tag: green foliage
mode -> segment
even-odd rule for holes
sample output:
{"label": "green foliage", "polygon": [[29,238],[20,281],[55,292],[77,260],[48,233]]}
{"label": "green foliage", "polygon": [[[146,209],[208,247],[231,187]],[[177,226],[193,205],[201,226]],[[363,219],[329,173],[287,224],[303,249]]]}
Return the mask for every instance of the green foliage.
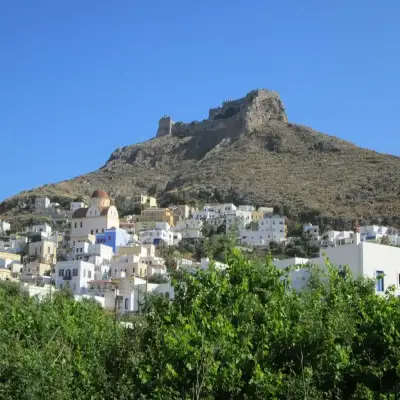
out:
{"label": "green foliage", "polygon": [[[227,253],[228,270],[220,271],[211,266],[208,270],[191,274],[180,271],[171,274],[176,296],[172,302],[162,295],[150,296],[143,315],[124,315],[124,321],[132,323],[132,328],[123,328],[110,312],[105,311],[94,301],[73,301],[67,292],[56,293],[53,298],[40,301],[20,294],[17,286],[9,282],[0,282],[0,399],[288,399],[397,399],[400,387],[400,300],[391,288],[383,297],[375,295],[375,281],[353,278],[348,268],[341,271],[328,263],[324,269],[311,268],[309,283],[303,291],[297,292],[291,288],[290,270],[276,270],[269,258],[262,262],[250,260],[237,250],[231,248]],[[232,246],[227,237],[217,239],[228,246]]]}
{"label": "green foliage", "polygon": [[168,277],[162,274],[157,273],[150,277],[148,280],[149,283],[160,284],[167,283],[168,281]]}

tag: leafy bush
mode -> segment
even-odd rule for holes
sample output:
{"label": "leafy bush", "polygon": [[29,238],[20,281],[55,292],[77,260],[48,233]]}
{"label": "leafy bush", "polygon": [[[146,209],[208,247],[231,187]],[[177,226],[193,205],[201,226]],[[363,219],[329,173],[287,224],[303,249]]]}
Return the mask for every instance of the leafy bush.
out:
{"label": "leafy bush", "polygon": [[53,298],[41,301],[19,294],[18,287],[8,282],[0,284],[0,399],[164,399],[348,399],[397,398],[400,385],[400,300],[391,289],[383,296],[375,295],[375,281],[363,279],[354,279],[348,269],[341,272],[328,263],[325,269],[311,269],[309,283],[302,292],[291,290],[289,270],[277,270],[269,259],[263,263],[249,260],[235,249],[228,253],[228,269],[221,272],[211,267],[194,275],[179,271],[173,279],[175,297],[173,303],[163,296],[152,296],[144,314],[124,317],[132,323],[132,329],[122,328],[112,312],[102,310],[94,301],[73,301],[67,293],[57,293]]}

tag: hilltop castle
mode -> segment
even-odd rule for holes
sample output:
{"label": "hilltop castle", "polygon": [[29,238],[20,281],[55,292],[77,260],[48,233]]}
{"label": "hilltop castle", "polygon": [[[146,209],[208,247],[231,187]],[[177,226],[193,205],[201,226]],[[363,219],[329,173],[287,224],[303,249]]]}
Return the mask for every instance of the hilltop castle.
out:
{"label": "hilltop castle", "polygon": [[[287,118],[284,106],[278,94],[275,92],[264,89],[257,89],[250,92],[245,96],[239,99],[224,101],[220,107],[209,109],[209,118],[201,122],[181,123],[176,123],[167,115],[163,116],[159,121],[159,125],[157,133],[157,137],[170,135],[177,136],[192,136],[206,131],[214,131],[230,127],[232,121],[237,123],[231,128],[235,131],[239,125],[244,133],[249,132],[255,129],[260,125],[270,120],[282,121],[287,122]],[[238,120],[241,120],[242,124],[237,124]],[[234,137],[235,132],[231,132]]]}

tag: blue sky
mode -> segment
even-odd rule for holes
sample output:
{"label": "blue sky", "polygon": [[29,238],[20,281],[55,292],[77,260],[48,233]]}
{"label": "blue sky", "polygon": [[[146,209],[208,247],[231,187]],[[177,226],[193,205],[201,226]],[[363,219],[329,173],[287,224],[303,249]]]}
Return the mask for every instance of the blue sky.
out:
{"label": "blue sky", "polygon": [[378,151],[400,155],[399,122],[400,65],[399,36],[400,0],[354,0],[204,0],[196,2],[179,0],[121,0],[114,2],[107,0],[16,0],[0,2],[0,156],[3,166],[0,181],[0,200],[25,189],[70,178],[94,170],[103,165],[112,151],[118,147],[147,140],[155,134],[159,117],[168,113],[176,120],[200,120],[206,117],[209,109],[224,100],[242,96],[252,89],[265,87],[279,92],[286,106],[289,119]]}

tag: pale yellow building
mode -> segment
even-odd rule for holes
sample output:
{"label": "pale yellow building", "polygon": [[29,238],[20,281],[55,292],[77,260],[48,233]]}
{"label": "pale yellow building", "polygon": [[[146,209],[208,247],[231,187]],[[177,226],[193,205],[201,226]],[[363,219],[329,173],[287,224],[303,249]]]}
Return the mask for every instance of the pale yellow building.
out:
{"label": "pale yellow building", "polygon": [[0,268],[0,280],[11,280],[11,270],[9,269],[4,268]]}
{"label": "pale yellow building", "polygon": [[115,206],[111,205],[111,200],[107,192],[100,190],[96,190],[92,195],[89,207],[85,207],[75,210],[72,216],[70,241],[72,246],[77,242],[87,241],[89,235],[95,235],[111,228],[119,228],[119,217],[118,212]]}
{"label": "pale yellow building", "polygon": [[20,278],[20,281],[25,282],[29,281],[28,282],[37,277],[43,275],[52,269],[51,265],[47,264],[48,263],[43,263],[36,261],[25,264],[24,266],[23,266]]}
{"label": "pale yellow building", "polygon": [[272,214],[273,212],[273,208],[269,207],[259,207],[257,211],[252,211],[251,214],[252,218],[252,222],[258,222],[262,219],[263,219],[265,214]]}
{"label": "pale yellow building", "polygon": [[155,197],[150,196],[141,194],[135,198],[135,202],[138,204],[145,205],[143,206],[154,208],[152,207],[156,208],[157,206],[157,201]]}
{"label": "pale yellow building", "polygon": [[139,234],[138,233],[145,230],[151,230],[156,228],[157,221],[151,221],[145,220],[147,221],[139,221],[135,223],[135,233]]}
{"label": "pale yellow building", "polygon": [[174,226],[174,217],[172,211],[168,208],[148,208],[144,210],[143,210],[140,216],[134,216],[135,223],[140,222],[148,221],[161,222],[167,222],[171,227]]}
{"label": "pale yellow building", "polygon": [[51,241],[45,240],[41,240],[43,241],[29,243],[28,248],[28,254],[29,258],[48,264],[55,264],[57,257],[57,244]]}

